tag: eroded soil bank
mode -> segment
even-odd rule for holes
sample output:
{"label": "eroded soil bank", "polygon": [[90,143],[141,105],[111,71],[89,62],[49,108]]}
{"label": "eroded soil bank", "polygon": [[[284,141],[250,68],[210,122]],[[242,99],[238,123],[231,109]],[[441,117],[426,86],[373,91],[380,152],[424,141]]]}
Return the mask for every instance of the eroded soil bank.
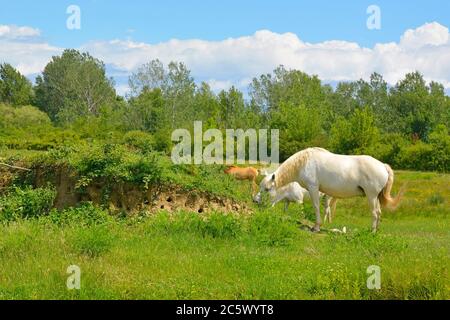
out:
{"label": "eroded soil bank", "polygon": [[142,186],[129,183],[109,181],[98,179],[83,187],[78,186],[78,180],[76,172],[65,166],[35,167],[32,172],[13,171],[7,168],[0,168],[0,193],[17,180],[26,180],[36,188],[45,187],[52,184],[58,192],[53,206],[60,209],[76,205],[84,201],[90,201],[96,204],[106,205],[113,212],[120,211],[132,214],[141,211],[147,211],[152,212],[160,210],[166,210],[170,212],[181,210],[200,213],[205,213],[213,211],[234,212],[246,212],[250,210],[247,204],[212,193],[196,190],[189,190],[176,185],[153,185],[146,188]]}

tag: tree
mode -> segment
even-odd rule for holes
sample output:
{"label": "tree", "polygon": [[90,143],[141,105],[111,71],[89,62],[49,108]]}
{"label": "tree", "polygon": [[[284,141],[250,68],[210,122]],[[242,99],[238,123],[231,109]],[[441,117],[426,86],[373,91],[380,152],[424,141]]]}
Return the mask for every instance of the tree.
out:
{"label": "tree", "polygon": [[406,74],[405,79],[398,82],[395,87],[391,89],[389,101],[395,113],[395,123],[393,127],[394,132],[402,132],[412,137],[416,137],[427,142],[429,133],[432,131],[438,119],[436,119],[436,96],[430,96],[429,90],[423,77],[419,72]]}
{"label": "tree", "polygon": [[0,101],[10,104],[14,106],[28,105],[32,103],[33,97],[33,91],[32,86],[30,81],[13,67],[9,64],[5,63],[0,65]]}
{"label": "tree", "polygon": [[218,99],[207,83],[202,82],[195,92],[194,102],[193,104],[195,107],[193,116],[195,120],[202,120],[204,130],[211,128],[219,128],[221,119],[220,116],[220,107]]}
{"label": "tree", "polygon": [[87,53],[81,53],[76,50],[65,50],[61,56],[53,57],[52,61],[46,66],[42,75],[37,77],[36,82],[36,103],[43,111],[47,112],[52,120],[57,120],[61,122],[72,122],[77,116],[93,115],[97,115],[102,106],[114,102],[115,98],[115,92],[112,79],[107,78],[104,64],[99,60],[94,58]]}
{"label": "tree", "polygon": [[336,152],[344,154],[361,154],[363,153],[377,142],[379,138],[379,131],[375,124],[375,119],[373,114],[370,109],[367,107],[363,109],[356,108],[348,120],[345,118],[340,118],[334,125],[331,130],[330,145],[332,149]]}
{"label": "tree", "polygon": [[192,120],[195,113],[193,102],[196,86],[188,68],[183,63],[171,62],[166,69],[162,63],[158,60],[154,60],[138,68],[137,72],[133,73],[129,79],[129,83],[131,90],[133,96],[137,96],[147,90],[151,90],[157,88],[161,90],[165,101],[165,107],[166,111],[170,116],[170,123],[172,128],[189,125]]}
{"label": "tree", "polygon": [[145,90],[149,90],[153,89],[158,88],[162,90],[166,85],[167,79],[167,74],[163,64],[160,60],[156,59],[149,62],[139,67],[136,72],[132,73],[128,81],[132,97],[135,97],[139,95]]}
{"label": "tree", "polygon": [[223,90],[218,94],[220,113],[221,125],[223,129],[238,128],[244,128],[243,122],[246,119],[242,119],[245,109],[245,103],[243,98],[243,94],[233,86],[227,91]]}
{"label": "tree", "polygon": [[302,103],[309,108],[316,108],[325,111],[326,97],[326,93],[328,90],[323,87],[317,76],[312,76],[297,70],[286,70],[283,66],[279,66],[272,74],[263,75],[259,78],[254,78],[250,87],[250,96],[254,104],[258,105],[260,109],[269,112],[276,109],[283,103],[297,104]]}
{"label": "tree", "polygon": [[155,88],[157,89],[146,89],[140,93],[138,97],[130,99],[127,115],[129,127],[132,130],[140,130],[154,133],[158,130],[168,127],[168,119],[167,114],[164,109],[165,101],[162,95],[161,89]]}
{"label": "tree", "polygon": [[278,110],[272,113],[270,128],[280,129],[280,156],[283,161],[295,153],[301,150],[309,147],[320,146],[324,144],[323,138],[322,119],[318,110],[308,108],[303,105],[295,105],[282,103]]}

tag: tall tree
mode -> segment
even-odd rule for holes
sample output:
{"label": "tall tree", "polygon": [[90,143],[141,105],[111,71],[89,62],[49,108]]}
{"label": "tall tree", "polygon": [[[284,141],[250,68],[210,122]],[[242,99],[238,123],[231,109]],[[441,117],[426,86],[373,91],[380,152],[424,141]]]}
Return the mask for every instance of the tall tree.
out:
{"label": "tall tree", "polygon": [[430,90],[422,76],[419,72],[414,72],[406,75],[404,79],[398,82],[390,91],[390,103],[396,115],[396,122],[395,131],[402,132],[418,138],[427,142],[429,134],[440,120],[435,118],[439,113],[437,109],[439,108],[437,101],[443,92],[439,93],[439,90],[434,84],[431,89],[434,94],[430,95]]}
{"label": "tall tree", "polygon": [[63,122],[69,122],[78,116],[89,115],[97,115],[102,105],[113,103],[115,99],[115,92],[112,79],[107,78],[104,64],[99,60],[86,53],[81,53],[77,50],[69,49],[64,51],[62,55],[53,57],[52,61],[47,64],[42,75],[37,77],[36,82],[36,103],[43,110],[48,113],[52,120],[57,120]]}
{"label": "tall tree", "polygon": [[222,90],[218,95],[219,101],[221,119],[222,129],[235,128],[244,128],[245,126],[243,117],[245,109],[245,103],[243,98],[243,94],[237,89],[233,86],[227,91]]}
{"label": "tall tree", "polygon": [[132,73],[128,81],[132,97],[135,97],[142,93],[145,90],[149,90],[157,88],[162,89],[166,86],[167,78],[167,74],[163,64],[160,60],[156,59],[144,64],[138,68],[136,72]]}
{"label": "tall tree", "polygon": [[181,126],[185,126],[192,122],[195,113],[193,103],[196,86],[188,68],[183,63],[171,62],[166,69],[159,60],[154,60],[142,66],[134,73],[130,76],[129,81],[132,96],[136,96],[145,91],[157,88],[161,89],[165,100],[166,111],[169,115],[171,127],[174,128]]}
{"label": "tall tree", "polygon": [[0,101],[10,104],[14,106],[27,105],[31,104],[33,97],[33,91],[32,86],[30,81],[13,67],[9,64],[5,63],[0,65]]}
{"label": "tall tree", "polygon": [[129,129],[147,131],[153,133],[161,129],[168,127],[168,118],[164,107],[165,101],[162,95],[161,89],[158,88],[154,89],[146,89],[140,93],[140,95],[129,100],[129,109],[126,113],[129,125]]}

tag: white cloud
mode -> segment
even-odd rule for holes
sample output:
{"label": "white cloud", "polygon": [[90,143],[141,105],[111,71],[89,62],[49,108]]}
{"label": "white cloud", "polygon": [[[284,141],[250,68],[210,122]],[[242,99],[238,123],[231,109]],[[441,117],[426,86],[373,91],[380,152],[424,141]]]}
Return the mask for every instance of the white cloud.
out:
{"label": "white cloud", "polygon": [[250,36],[226,39],[222,41],[186,40],[172,40],[157,44],[140,43],[127,40],[115,40],[89,43],[82,47],[116,68],[130,73],[143,63],[158,58],[165,63],[175,60],[185,62],[197,79],[205,79],[216,90],[224,89],[233,85],[240,87],[248,85],[252,77],[269,72],[281,64],[287,67],[301,70],[311,74],[316,74],[325,81],[336,81],[366,79],[374,72],[382,73],[390,84],[394,84],[407,73],[417,70],[423,73],[426,78],[442,82],[448,89],[450,85],[450,45],[448,28],[435,22],[405,32],[398,43],[380,43],[371,48],[360,47],[357,43],[335,40],[318,43],[303,42],[297,35],[290,33],[279,34],[266,30],[261,30]]}
{"label": "white cloud", "polygon": [[40,30],[31,27],[25,26],[21,26],[21,27],[13,25],[0,25],[0,38],[16,39],[23,38],[36,37],[40,35]]}
{"label": "white cloud", "polygon": [[[108,65],[108,74],[120,74],[121,81],[117,85],[120,92],[126,92],[125,77],[142,64],[154,59],[158,58],[166,64],[172,61],[183,61],[192,71],[193,76],[198,80],[208,82],[214,90],[226,89],[233,85],[245,89],[253,77],[270,72],[280,64],[312,74],[316,74],[325,81],[334,81],[366,79],[374,72],[381,73],[390,84],[394,84],[407,73],[417,70],[424,74],[425,79],[438,81],[450,88],[450,38],[448,28],[436,22],[432,22],[411,30],[406,30],[398,42],[380,43],[371,48],[365,48],[353,42],[333,40],[316,43],[303,42],[296,34],[290,33],[279,34],[266,30],[257,31],[254,35],[226,39],[221,41],[208,41],[196,39],[188,40],[173,40],[155,44],[119,39],[107,41],[91,41],[78,48],[86,51],[103,60]],[[21,41],[1,34],[28,34],[32,37],[33,31],[6,31],[0,28],[0,60],[9,62],[18,67],[20,71],[28,75],[41,71],[53,55],[61,53],[62,49],[36,40]]]}
{"label": "white cloud", "polygon": [[52,56],[60,54],[63,49],[55,47],[43,42],[17,42],[9,40],[0,39],[0,63],[6,62],[11,64],[19,70],[23,75],[29,76],[41,72],[44,68],[46,64],[50,61]]}
{"label": "white cloud", "polygon": [[11,64],[19,70],[24,75],[29,76],[41,72],[45,66],[50,60],[53,55],[61,54],[62,50],[63,49],[52,46],[45,42],[39,40],[40,32],[38,29],[26,26],[4,25],[0,25],[0,63],[6,62]]}
{"label": "white cloud", "polygon": [[434,46],[438,46],[447,44],[449,40],[449,32],[448,28],[443,26],[436,22],[428,23],[416,29],[411,29],[407,30],[401,38],[400,45],[403,47],[411,49],[416,49],[421,48],[428,45]]}

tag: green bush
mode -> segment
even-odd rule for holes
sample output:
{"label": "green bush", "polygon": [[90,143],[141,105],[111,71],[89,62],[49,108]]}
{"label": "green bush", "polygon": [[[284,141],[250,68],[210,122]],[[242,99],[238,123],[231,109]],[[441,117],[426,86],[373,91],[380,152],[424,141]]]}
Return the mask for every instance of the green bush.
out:
{"label": "green bush", "polygon": [[375,124],[375,119],[372,112],[368,107],[363,109],[355,109],[349,119],[343,118],[338,119],[331,129],[330,138],[330,145],[332,150],[342,154],[361,154],[366,153],[366,149],[374,145],[379,139],[379,131]]}
{"label": "green bush", "polygon": [[438,125],[435,130],[431,133],[429,138],[430,142],[433,147],[433,151],[431,155],[430,163],[430,167],[434,170],[445,172],[450,172],[450,137],[448,129],[445,125]]}
{"label": "green bush", "polygon": [[43,112],[32,106],[12,107],[4,105],[0,105],[0,113],[2,116],[0,119],[0,146],[4,146],[13,149],[48,150],[63,145],[74,145],[80,143],[80,139],[77,133],[72,130],[57,128],[52,125],[48,116]]}
{"label": "green bush", "polygon": [[151,134],[141,131],[130,131],[125,134],[123,139],[126,144],[143,152],[149,152],[155,150],[155,146],[156,144],[155,139]]}
{"label": "green bush", "polygon": [[54,209],[46,216],[42,220],[46,222],[50,222],[59,225],[88,226],[101,225],[113,221],[107,210],[105,210],[95,205],[90,202],[80,204],[78,207],[72,207],[59,211]]}
{"label": "green bush", "polygon": [[56,196],[56,191],[52,188],[43,188],[33,189],[29,187],[22,188],[14,187],[4,195],[0,197],[0,221],[10,221],[18,219],[37,217],[47,214],[53,205],[54,200]]}
{"label": "green bush", "polygon": [[430,165],[432,160],[433,146],[425,143],[421,141],[419,141],[414,144],[404,147],[400,152],[397,157],[396,161],[397,165],[404,169],[417,170],[433,170]]}

